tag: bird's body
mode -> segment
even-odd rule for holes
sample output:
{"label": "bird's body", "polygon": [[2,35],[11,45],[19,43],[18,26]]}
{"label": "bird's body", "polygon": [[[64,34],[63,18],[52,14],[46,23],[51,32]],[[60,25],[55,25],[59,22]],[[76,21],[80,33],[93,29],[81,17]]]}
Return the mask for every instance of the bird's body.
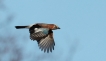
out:
{"label": "bird's body", "polygon": [[59,27],[54,24],[38,23],[28,26],[16,26],[15,25],[16,29],[28,28],[29,30],[30,35],[30,39],[34,41],[35,39],[38,43],[38,45],[41,50],[44,50],[45,53],[46,51],[49,52],[49,51],[52,52],[52,48],[54,51],[54,46],[55,44],[53,36],[53,31],[51,30],[61,29]]}

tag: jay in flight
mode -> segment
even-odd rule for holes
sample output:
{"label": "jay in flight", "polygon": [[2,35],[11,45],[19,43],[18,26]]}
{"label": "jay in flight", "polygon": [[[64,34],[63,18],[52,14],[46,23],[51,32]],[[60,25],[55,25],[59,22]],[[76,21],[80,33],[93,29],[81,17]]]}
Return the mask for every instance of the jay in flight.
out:
{"label": "jay in flight", "polygon": [[53,36],[53,31],[52,30],[60,29],[57,25],[53,24],[40,23],[36,23],[36,24],[25,26],[15,26],[16,29],[22,29],[26,28],[29,29],[30,37],[30,39],[34,41],[35,39],[38,43],[38,45],[42,52],[43,51],[48,53],[53,51],[51,50],[55,50],[54,49],[55,44]]}

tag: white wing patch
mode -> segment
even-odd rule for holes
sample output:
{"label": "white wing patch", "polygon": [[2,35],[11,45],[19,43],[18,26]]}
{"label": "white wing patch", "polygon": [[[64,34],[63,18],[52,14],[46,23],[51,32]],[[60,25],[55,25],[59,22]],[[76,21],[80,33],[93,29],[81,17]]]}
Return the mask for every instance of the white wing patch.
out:
{"label": "white wing patch", "polygon": [[42,31],[42,29],[35,28],[34,30],[35,30],[34,34],[35,33]]}

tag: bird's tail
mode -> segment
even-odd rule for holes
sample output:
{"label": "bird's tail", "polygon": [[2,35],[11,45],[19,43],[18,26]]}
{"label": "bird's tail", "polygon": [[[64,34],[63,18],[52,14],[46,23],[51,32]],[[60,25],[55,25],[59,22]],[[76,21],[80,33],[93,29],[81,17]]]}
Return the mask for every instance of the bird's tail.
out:
{"label": "bird's tail", "polygon": [[16,29],[19,29],[28,28],[28,26],[15,26]]}

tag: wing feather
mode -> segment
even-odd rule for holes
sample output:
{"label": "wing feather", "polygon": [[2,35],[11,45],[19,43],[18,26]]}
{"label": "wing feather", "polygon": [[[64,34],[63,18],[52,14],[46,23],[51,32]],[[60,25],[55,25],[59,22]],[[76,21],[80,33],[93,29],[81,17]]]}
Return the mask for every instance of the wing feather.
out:
{"label": "wing feather", "polygon": [[[30,32],[30,39],[33,40],[40,40],[48,35],[48,31],[50,31],[46,28],[35,28],[31,34]],[[30,31],[32,31],[31,29]]]}
{"label": "wing feather", "polygon": [[54,50],[54,46],[55,44],[53,36],[53,31],[46,28],[36,28],[32,31],[31,31],[30,35],[30,39],[33,40],[37,40],[39,48],[42,49],[40,50],[48,53],[53,51],[51,50]]}
{"label": "wing feather", "polygon": [[54,45],[55,43],[53,37],[52,39],[50,35],[49,35],[43,39],[40,40],[39,45],[38,45],[41,50],[44,50],[45,53],[47,51],[48,54],[50,50],[51,53],[53,49],[54,51]]}

